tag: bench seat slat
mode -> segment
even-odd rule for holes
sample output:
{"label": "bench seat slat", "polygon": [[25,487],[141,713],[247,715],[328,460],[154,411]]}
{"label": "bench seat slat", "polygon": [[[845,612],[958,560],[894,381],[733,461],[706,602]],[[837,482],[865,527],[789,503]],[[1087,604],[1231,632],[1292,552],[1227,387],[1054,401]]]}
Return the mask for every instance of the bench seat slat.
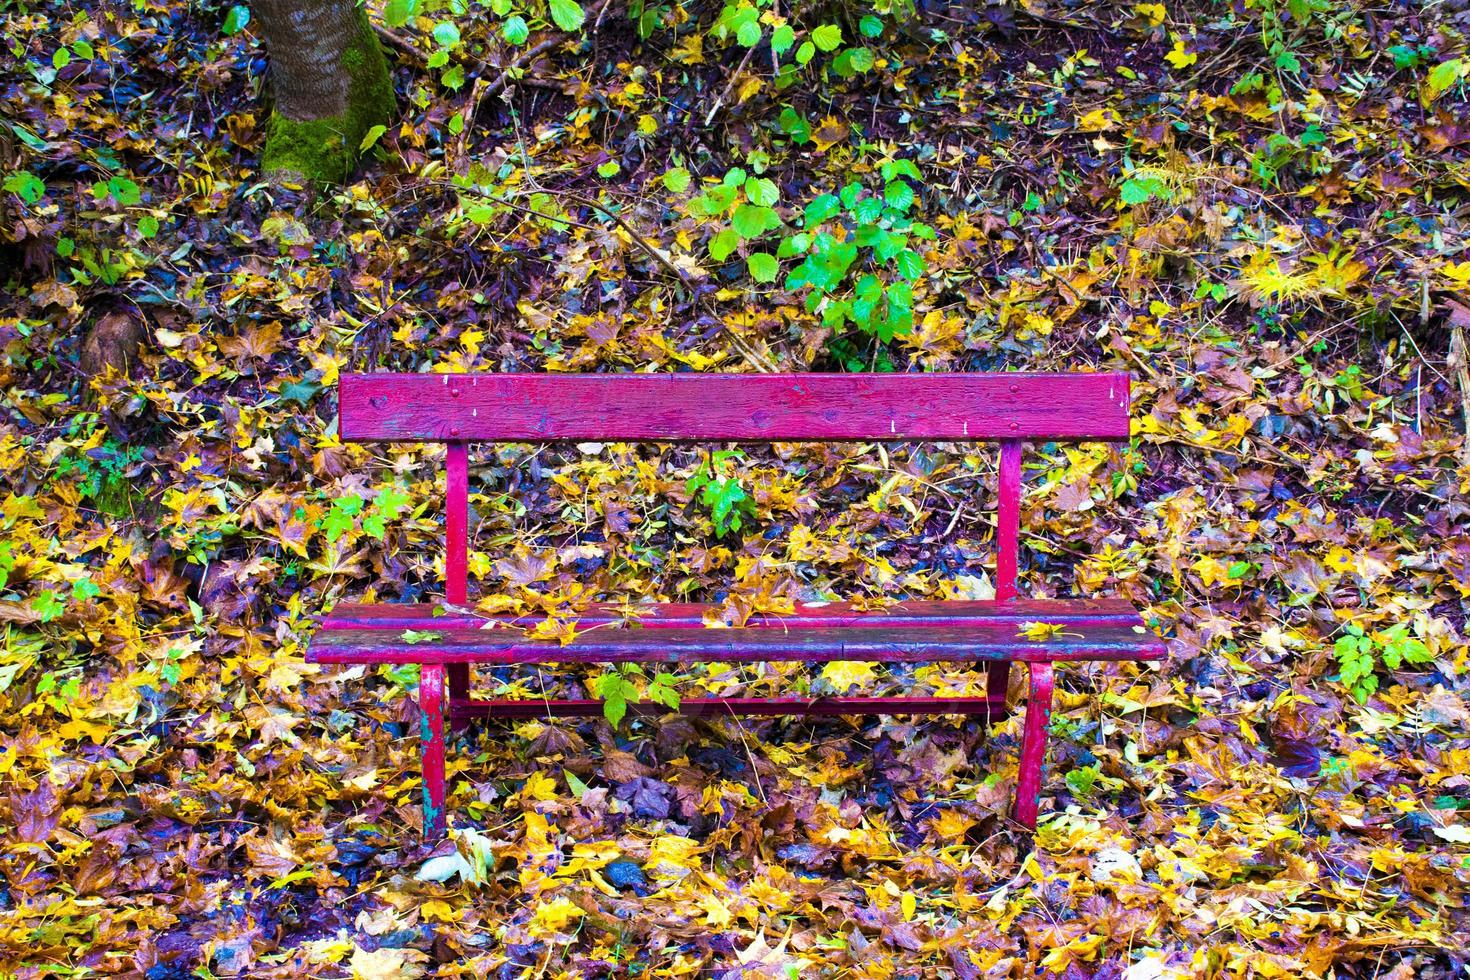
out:
{"label": "bench seat slat", "polygon": [[[798,603],[791,614],[756,614],[745,628],[781,628],[906,626],[920,628],[967,625],[988,622],[1020,623],[1032,621],[1057,622],[1080,625],[1142,625],[1140,615],[1126,600],[1110,599],[908,600],[879,610],[863,611],[846,602]],[[477,628],[488,618],[452,612],[437,617],[438,603],[340,603],[320,622],[323,630],[364,629],[421,629]],[[617,623],[633,617],[644,628],[702,628],[705,614],[715,607],[691,602],[632,605],[600,604],[592,606],[576,618],[580,628]],[[496,621],[528,627],[539,621],[540,615],[487,617]]]}
{"label": "bench seat slat", "polygon": [[1145,629],[1114,625],[1068,625],[1068,634],[1044,642],[1020,637],[1014,623],[985,623],[914,630],[907,627],[824,627],[740,630],[674,628],[658,629],[595,628],[584,631],[569,645],[528,639],[517,629],[436,629],[437,639],[411,643],[389,630],[335,630],[319,632],[309,648],[307,660],[321,663],[474,663],[490,665],[632,662],[652,663],[797,661],[951,662],[1109,660],[1162,659],[1163,642]]}
{"label": "bench seat slat", "polygon": [[[628,715],[653,716],[675,713],[686,716],[705,717],[758,715],[765,716],[805,715],[810,716],[898,715],[919,714],[984,715],[994,721],[1008,716],[1007,706],[1002,701],[971,697],[900,697],[761,698],[683,698],[677,710],[655,702],[634,702],[627,705]],[[484,717],[498,718],[595,717],[604,715],[604,701],[592,699],[520,699],[516,700],[471,700],[451,705],[448,713],[455,720]]]}

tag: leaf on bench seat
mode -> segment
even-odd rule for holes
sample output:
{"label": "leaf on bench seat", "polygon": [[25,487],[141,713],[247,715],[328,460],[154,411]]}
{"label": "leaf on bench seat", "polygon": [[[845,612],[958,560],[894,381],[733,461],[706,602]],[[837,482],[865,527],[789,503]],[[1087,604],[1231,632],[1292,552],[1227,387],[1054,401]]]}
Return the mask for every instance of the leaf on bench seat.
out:
{"label": "leaf on bench seat", "polygon": [[1067,624],[1036,621],[1022,623],[1017,633],[1018,637],[1040,642],[1044,642],[1058,637],[1067,636],[1079,639],[1084,638],[1082,634],[1067,631]]}
{"label": "leaf on bench seat", "polygon": [[410,629],[406,629],[400,634],[403,641],[410,644],[431,643],[435,642],[443,638],[443,633],[432,631],[422,631]]}
{"label": "leaf on bench seat", "polygon": [[537,640],[555,640],[562,646],[567,646],[575,640],[579,632],[576,628],[577,620],[566,620],[553,616],[549,616],[525,631],[526,638]]}

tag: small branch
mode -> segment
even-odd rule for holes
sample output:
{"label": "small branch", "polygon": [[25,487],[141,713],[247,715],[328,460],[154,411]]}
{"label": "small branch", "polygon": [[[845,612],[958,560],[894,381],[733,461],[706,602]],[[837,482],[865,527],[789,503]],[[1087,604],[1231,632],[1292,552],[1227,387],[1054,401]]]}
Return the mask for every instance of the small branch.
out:
{"label": "small branch", "polygon": [[427,55],[416,47],[410,39],[381,24],[375,24],[374,29],[382,41],[395,50],[417,64],[422,69],[427,69],[428,63]]}
{"label": "small branch", "polygon": [[568,37],[562,36],[546,39],[521,54],[508,65],[498,79],[485,88],[481,94],[481,98],[495,95],[513,80],[510,73],[525,67],[538,56],[568,41]]}
{"label": "small branch", "polygon": [[1460,394],[1462,416],[1465,432],[1460,452],[1461,465],[1470,470],[1470,349],[1467,344],[1464,327],[1460,321],[1460,311],[1465,308],[1451,304],[1449,319],[1451,334],[1449,349],[1448,365],[1454,374]]}
{"label": "small branch", "polygon": [[708,113],[704,124],[707,128],[724,103],[725,99],[729,96],[737,80],[749,61],[756,48],[752,47],[747,49],[744,56],[731,76],[724,89]]}
{"label": "small branch", "polygon": [[594,209],[609,217],[628,234],[634,243],[668,270],[687,286],[691,284],[687,274],[676,266],[665,254],[650,243],[619,214],[594,200],[571,192],[561,191],[562,195],[575,202]]}

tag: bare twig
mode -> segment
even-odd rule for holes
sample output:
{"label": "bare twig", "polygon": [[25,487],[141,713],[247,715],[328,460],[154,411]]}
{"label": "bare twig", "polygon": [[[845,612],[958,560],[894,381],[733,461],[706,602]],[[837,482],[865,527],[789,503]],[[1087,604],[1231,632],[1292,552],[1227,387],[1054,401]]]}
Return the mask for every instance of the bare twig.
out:
{"label": "bare twig", "polygon": [[730,94],[741,73],[748,63],[755,49],[755,47],[747,49],[744,56],[732,74],[724,89],[711,108],[707,115],[704,125],[708,127]]}
{"label": "bare twig", "polygon": [[405,36],[381,24],[375,24],[374,27],[377,34],[387,45],[414,62],[422,69],[426,69],[428,65],[428,59],[426,54],[414,45],[412,39]]}

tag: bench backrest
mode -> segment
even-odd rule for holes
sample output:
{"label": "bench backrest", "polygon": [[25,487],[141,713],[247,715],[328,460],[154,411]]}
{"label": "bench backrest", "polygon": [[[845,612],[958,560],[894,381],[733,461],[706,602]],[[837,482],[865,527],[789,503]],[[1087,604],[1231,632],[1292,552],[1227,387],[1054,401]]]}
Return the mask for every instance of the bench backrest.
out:
{"label": "bench backrest", "polygon": [[989,441],[1000,442],[996,587],[998,598],[1015,597],[1021,478],[1021,443],[1026,440],[1127,440],[1129,433],[1129,375],[1119,373],[741,374],[343,374],[339,384],[339,436],[348,441],[447,442],[447,600],[455,604],[467,601],[468,442],[635,441],[777,442],[878,440]]}

